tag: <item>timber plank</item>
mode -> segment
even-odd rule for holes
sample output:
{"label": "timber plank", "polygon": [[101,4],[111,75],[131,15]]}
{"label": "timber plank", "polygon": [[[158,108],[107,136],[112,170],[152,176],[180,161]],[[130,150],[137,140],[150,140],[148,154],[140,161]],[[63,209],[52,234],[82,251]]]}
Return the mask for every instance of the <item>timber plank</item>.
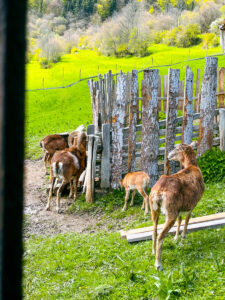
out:
{"label": "timber plank", "polygon": [[[205,222],[214,220],[225,219],[225,212],[221,212],[223,213],[220,213],[204,216],[190,219],[189,224],[192,224]],[[146,227],[134,229],[133,229],[126,231],[121,231],[121,238],[126,238],[127,235],[149,232],[153,230],[153,226],[150,226]],[[165,224],[158,224],[158,229],[162,229],[164,225]],[[184,225],[184,220],[183,220],[181,225]],[[176,224],[172,227],[176,228]]]}
{"label": "timber plank", "polygon": [[[187,233],[193,232],[205,229],[210,229],[217,228],[225,226],[225,218],[222,219],[209,221],[201,223],[189,224],[187,229]],[[147,232],[135,234],[131,234],[127,235],[127,241],[131,243],[131,242],[135,242],[140,241],[152,239],[152,230],[151,232]],[[169,230],[169,234],[175,234],[176,232],[176,227],[172,227],[170,231]],[[183,224],[181,227],[180,225],[180,232],[183,230],[184,226]],[[162,230],[159,230],[159,234],[160,232]]]}

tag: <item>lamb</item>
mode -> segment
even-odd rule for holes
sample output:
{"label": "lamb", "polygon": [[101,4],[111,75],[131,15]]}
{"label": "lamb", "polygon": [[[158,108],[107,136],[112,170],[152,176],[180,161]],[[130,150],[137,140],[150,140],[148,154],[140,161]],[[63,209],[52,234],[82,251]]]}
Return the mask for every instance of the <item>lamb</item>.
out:
{"label": "lamb", "polygon": [[[157,270],[162,270],[161,259],[162,246],[164,238],[174,224],[177,218],[177,228],[175,237],[175,241],[178,238],[182,219],[181,214],[185,213],[186,215],[184,229],[182,235],[185,239],[188,224],[192,211],[195,207],[202,196],[204,191],[204,184],[202,174],[197,164],[196,156],[192,147],[194,145],[181,144],[168,154],[168,160],[179,161],[184,168],[175,174],[169,176],[165,175],[161,176],[160,178],[153,187],[150,194],[149,199],[153,224],[154,227],[153,232],[153,240],[152,253],[157,255],[156,256],[155,266]],[[160,211],[166,215],[166,221],[161,232],[157,239],[157,225],[160,213]]]}
{"label": "lamb", "polygon": [[125,211],[127,208],[127,202],[129,197],[130,191],[131,190],[133,190],[132,195],[132,199],[130,205],[131,206],[133,206],[134,202],[134,198],[137,190],[143,197],[145,199],[143,200],[142,209],[145,209],[145,214],[149,213],[148,212],[148,197],[145,191],[148,186],[150,182],[150,179],[147,173],[143,172],[129,172],[123,179],[119,181],[121,188],[125,188],[126,193],[124,206],[122,210]]}
{"label": "lamb", "polygon": [[70,133],[65,133],[48,135],[41,140],[40,142],[40,146],[42,147],[44,154],[43,160],[44,162],[44,166],[47,174],[47,167],[48,163],[49,165],[51,164],[51,160],[55,152],[59,150],[63,150],[64,149],[72,146],[74,137],[77,136],[78,133],[84,129],[84,125],[80,125],[76,130],[69,134]]}
{"label": "lamb", "polygon": [[[74,143],[72,147],[55,153],[52,158],[50,172],[50,182],[51,186],[50,187],[48,201],[46,206],[46,210],[50,210],[50,204],[52,197],[55,180],[58,178],[62,180],[62,182],[57,191],[56,210],[59,214],[60,210],[60,199],[62,191],[66,184],[70,183],[70,191],[69,198],[72,198],[74,195],[74,201],[76,201],[77,193],[77,187],[79,178],[82,173],[85,169],[86,165],[86,135],[84,132],[80,132],[77,138],[74,139]],[[75,188],[75,191],[72,190]]]}

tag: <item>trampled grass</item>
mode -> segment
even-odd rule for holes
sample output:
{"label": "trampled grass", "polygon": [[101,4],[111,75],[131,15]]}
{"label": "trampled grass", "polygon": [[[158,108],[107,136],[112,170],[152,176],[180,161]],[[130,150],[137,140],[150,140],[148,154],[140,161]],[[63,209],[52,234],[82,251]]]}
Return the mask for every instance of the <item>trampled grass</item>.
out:
{"label": "trampled grass", "polygon": [[[126,240],[121,240],[119,233],[114,233],[99,231],[95,229],[95,234],[60,234],[54,237],[31,237],[25,244],[24,267],[24,293],[25,299],[151,299],[158,297],[155,299],[224,299],[225,289],[223,282],[225,278],[225,255],[224,251],[225,243],[225,228],[211,230],[207,230],[189,234],[186,240],[174,241],[172,237],[166,237],[163,247],[162,261],[164,268],[164,272],[157,272],[154,268],[154,258],[151,254],[152,241],[128,244]],[[133,228],[151,225],[150,216],[144,217],[140,207],[142,199],[138,197],[134,208],[130,208],[121,214],[121,209],[124,197],[123,193],[116,191],[112,194],[97,199],[96,203],[91,205],[84,204],[81,198],[76,205],[82,210],[93,211],[100,207],[105,215],[101,221],[105,218],[124,218],[131,213],[136,217],[128,224],[124,224],[124,228]],[[224,183],[206,184],[206,190],[202,199],[195,209],[193,216],[199,216],[224,211],[225,205]]]}
{"label": "trampled grass", "polygon": [[[99,56],[96,52],[88,50],[83,50],[74,55],[64,55],[59,63],[55,64],[49,69],[41,69],[40,65],[36,62],[30,62],[27,66],[27,81],[26,85],[27,89],[42,88],[44,78],[44,87],[63,86],[63,72],[64,74],[64,85],[77,81],[79,78],[81,68],[81,78],[85,78],[89,76],[97,75],[98,71],[102,74],[108,72],[109,68],[114,73],[121,69],[125,72],[135,69],[141,69],[152,65],[152,58],[154,65],[162,65],[171,63],[171,57],[173,63],[198,57],[204,57],[207,51],[196,46],[190,49],[190,56],[188,49],[175,48],[162,45],[156,45],[151,48],[152,54],[146,57],[140,58],[135,57],[119,58]],[[72,87],[63,89],[31,92],[26,92],[26,158],[39,158],[41,155],[41,150],[39,146],[39,142],[41,138],[48,134],[67,131],[71,131],[79,125],[82,124],[86,125],[91,124],[91,112],[90,97],[87,82],[83,81]],[[195,75],[197,68],[201,68],[201,76],[203,75],[204,65],[204,60],[185,62],[173,67],[181,69],[181,80],[184,79],[186,65],[189,64]],[[221,52],[219,48],[208,49],[208,55]],[[225,58],[220,56],[219,59],[219,67],[225,66]],[[168,67],[159,68],[161,74],[168,74]],[[142,72],[139,76],[141,82],[142,76]]]}

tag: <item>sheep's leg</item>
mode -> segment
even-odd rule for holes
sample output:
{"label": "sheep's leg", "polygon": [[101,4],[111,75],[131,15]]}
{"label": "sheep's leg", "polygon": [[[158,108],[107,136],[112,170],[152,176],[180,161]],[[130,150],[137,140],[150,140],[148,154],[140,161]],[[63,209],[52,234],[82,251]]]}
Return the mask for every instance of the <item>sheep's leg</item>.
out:
{"label": "sheep's leg", "polygon": [[152,242],[153,240],[152,247],[152,254],[154,255],[156,252],[156,245],[157,233],[157,229],[158,221],[160,213],[160,209],[154,210],[153,211],[152,203],[149,197],[149,202],[150,206],[152,219],[153,223],[153,229]]}
{"label": "sheep's leg", "polygon": [[142,209],[146,208],[145,209],[145,215],[148,214],[149,209],[148,208],[148,197],[146,193],[142,187],[140,188],[138,188],[138,192],[142,195],[143,199]]}
{"label": "sheep's leg", "polygon": [[181,235],[183,237],[181,238],[186,238],[187,227],[188,225],[191,214],[191,212],[187,214],[185,220],[184,229]]}
{"label": "sheep's leg", "polygon": [[63,180],[59,188],[58,187],[56,202],[56,209],[57,213],[60,213],[60,200],[62,191],[67,182],[64,180]]}
{"label": "sheep's leg", "polygon": [[177,221],[177,225],[176,234],[174,238],[174,240],[177,240],[179,236],[180,226],[182,221],[182,217],[180,216],[178,216]]}
{"label": "sheep's leg", "polygon": [[163,241],[166,235],[174,224],[176,220],[176,218],[172,218],[174,219],[167,219],[162,231],[159,235],[157,239],[156,251],[156,255],[155,268],[160,271],[163,269],[161,263],[161,259],[162,247]]}
{"label": "sheep's leg", "polygon": [[[55,179],[57,179],[52,177],[54,176],[51,176],[49,193],[48,199],[46,207],[46,210],[50,210],[50,203],[52,199],[53,189],[54,189]],[[50,168],[51,173],[52,175],[52,171]]]}
{"label": "sheep's leg", "polygon": [[70,191],[69,198],[72,198],[73,196],[73,178],[70,182]]}
{"label": "sheep's leg", "polygon": [[74,203],[76,201],[77,197],[77,188],[78,184],[79,176],[75,176],[74,181],[75,188],[74,195]]}
{"label": "sheep's leg", "polygon": [[45,173],[47,176],[48,172],[47,166],[48,158],[49,154],[46,152],[44,152],[43,162],[44,162]]}
{"label": "sheep's leg", "polygon": [[123,211],[125,211],[127,208],[127,203],[129,198],[130,190],[128,189],[126,189],[126,193],[125,198],[124,206],[122,210]]}
{"label": "sheep's leg", "polygon": [[132,193],[132,199],[130,205],[131,206],[135,205],[134,204],[134,198],[136,194],[136,190],[133,190]]}

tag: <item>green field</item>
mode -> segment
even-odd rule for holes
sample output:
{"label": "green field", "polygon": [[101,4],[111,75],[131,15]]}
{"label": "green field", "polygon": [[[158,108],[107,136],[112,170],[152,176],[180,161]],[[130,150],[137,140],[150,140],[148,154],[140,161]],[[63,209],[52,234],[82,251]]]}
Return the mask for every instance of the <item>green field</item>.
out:
{"label": "green field", "polygon": [[[53,237],[32,237],[25,243],[24,266],[24,278],[23,285],[25,299],[132,299],[224,299],[225,287],[223,283],[225,279],[225,255],[224,251],[225,243],[225,228],[211,230],[207,230],[189,234],[186,240],[180,239],[176,243],[171,236],[165,238],[162,255],[163,272],[159,272],[154,269],[154,257],[151,253],[152,242],[148,241],[132,244],[128,244],[126,240],[121,240],[119,233],[98,230],[98,223],[91,234],[78,234],[74,233],[60,234]],[[83,197],[70,209],[70,213],[78,213],[84,211],[92,213],[101,211],[101,223],[110,219],[111,229],[116,225],[121,224],[121,229],[148,226],[152,224],[149,215],[145,217],[140,208],[142,201],[141,197],[137,198],[134,207],[130,208],[125,212],[121,212],[124,193],[114,191],[113,193],[98,199],[94,204],[85,204]],[[206,190],[202,199],[195,209],[193,215],[198,216],[220,212],[225,210],[225,200],[224,183],[206,184]],[[159,223],[163,222],[162,216]]]}
{"label": "green field", "polygon": [[[64,85],[77,81],[79,78],[81,68],[81,78],[85,78],[89,76],[97,75],[99,71],[102,75],[111,69],[113,73],[121,69],[125,72],[135,69],[141,69],[152,65],[152,59],[154,65],[159,65],[170,64],[172,58],[172,63],[205,56],[206,50],[196,47],[191,48],[189,54],[189,49],[175,48],[162,45],[157,45],[151,48],[152,55],[141,58],[134,57],[118,58],[100,56],[96,52],[88,50],[83,50],[74,55],[64,55],[59,63],[54,65],[49,69],[41,69],[38,62],[31,61],[26,67],[27,73],[27,81],[26,85],[27,89],[41,88],[43,84],[43,77],[45,87],[63,86],[63,72],[64,74]],[[30,92],[26,92],[26,158],[36,159],[41,157],[41,150],[39,146],[39,142],[41,138],[48,134],[67,131],[71,131],[81,124],[87,125],[92,123],[91,112],[90,97],[87,82],[83,81],[70,88],[42,91]],[[201,76],[203,75],[204,65],[204,59],[199,61],[187,62],[174,66],[174,68],[180,68],[181,72],[181,80],[184,80],[185,69],[187,64],[191,67],[195,75],[197,68],[201,68]],[[221,52],[220,48],[208,49],[208,55]],[[219,56],[219,67],[225,66],[225,57]],[[168,74],[168,67],[159,68],[161,74]],[[141,80],[143,73],[140,73],[139,78]]]}

